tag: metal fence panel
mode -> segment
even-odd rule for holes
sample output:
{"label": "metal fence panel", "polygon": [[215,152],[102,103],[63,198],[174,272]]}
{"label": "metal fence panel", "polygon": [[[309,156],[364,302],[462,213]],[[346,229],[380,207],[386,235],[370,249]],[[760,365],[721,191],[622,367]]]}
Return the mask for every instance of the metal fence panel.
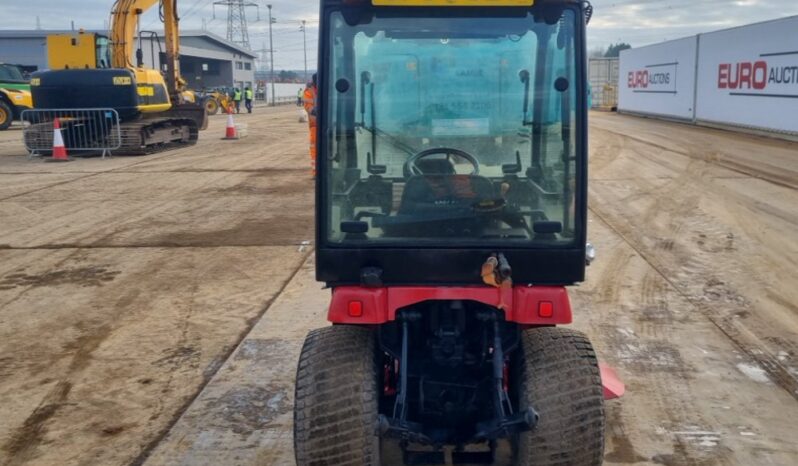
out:
{"label": "metal fence panel", "polygon": [[619,62],[618,58],[590,58],[589,63],[589,82],[591,86],[593,98],[592,97],[593,108],[597,108],[611,110],[617,108],[618,91],[617,87],[619,72]]}
{"label": "metal fence panel", "polygon": [[103,158],[121,147],[122,137],[118,112],[110,108],[93,108],[89,109],[33,109],[23,111],[21,118],[24,124],[23,133],[25,146],[31,156],[46,154],[52,150],[53,146],[55,119],[59,120],[62,135],[67,151],[80,152],[102,152]]}

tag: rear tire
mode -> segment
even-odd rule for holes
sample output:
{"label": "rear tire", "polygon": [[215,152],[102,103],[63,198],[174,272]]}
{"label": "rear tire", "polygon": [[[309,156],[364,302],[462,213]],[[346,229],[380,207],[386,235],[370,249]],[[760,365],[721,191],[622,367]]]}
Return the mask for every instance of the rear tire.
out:
{"label": "rear tire", "polygon": [[13,120],[13,112],[10,106],[4,101],[0,99],[0,130],[4,130],[8,129],[11,125]]}
{"label": "rear tire", "polygon": [[535,429],[520,435],[517,444],[517,466],[599,466],[603,463],[605,418],[603,391],[597,358],[590,342],[584,334],[570,330],[550,327],[527,330],[523,333],[517,381],[521,408],[532,407],[539,413],[540,419]]}
{"label": "rear tire", "polygon": [[333,326],[311,331],[305,340],[297,370],[294,415],[294,444],[297,466],[346,465],[380,466],[380,444],[377,429],[379,394],[375,334],[368,328],[349,326]]}

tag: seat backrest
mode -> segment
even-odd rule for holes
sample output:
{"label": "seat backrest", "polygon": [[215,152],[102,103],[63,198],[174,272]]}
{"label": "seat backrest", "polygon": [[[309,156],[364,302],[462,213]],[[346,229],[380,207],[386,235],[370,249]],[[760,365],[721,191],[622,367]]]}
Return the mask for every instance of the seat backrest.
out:
{"label": "seat backrest", "polygon": [[409,214],[421,208],[434,206],[436,202],[446,201],[454,205],[471,205],[486,200],[495,198],[497,194],[492,182],[484,177],[473,175],[417,175],[409,178],[405,185],[398,211],[399,214]]}
{"label": "seat backrest", "polygon": [[456,173],[453,166],[449,160],[441,158],[431,158],[422,158],[416,162],[416,167],[425,175],[453,175]]}

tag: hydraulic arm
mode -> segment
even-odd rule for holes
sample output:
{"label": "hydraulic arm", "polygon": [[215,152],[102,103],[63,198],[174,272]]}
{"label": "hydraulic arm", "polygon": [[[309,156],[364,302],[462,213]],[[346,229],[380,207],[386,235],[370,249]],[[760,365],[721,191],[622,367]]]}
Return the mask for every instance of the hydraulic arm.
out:
{"label": "hydraulic arm", "polygon": [[111,12],[111,38],[113,45],[112,62],[113,68],[135,68],[140,66],[138,60],[134,61],[135,38],[139,31],[141,15],[154,5],[160,2],[161,14],[164,26],[166,65],[167,69],[165,79],[170,96],[174,99],[184,90],[185,85],[179,74],[179,20],[177,9],[176,0],[116,0]]}

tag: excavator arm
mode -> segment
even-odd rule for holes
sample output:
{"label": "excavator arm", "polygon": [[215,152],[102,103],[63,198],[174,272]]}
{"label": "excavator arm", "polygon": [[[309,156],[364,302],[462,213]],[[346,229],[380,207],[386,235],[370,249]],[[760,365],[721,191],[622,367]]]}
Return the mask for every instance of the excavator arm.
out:
{"label": "excavator arm", "polygon": [[177,0],[116,0],[111,10],[111,39],[113,44],[112,63],[113,67],[133,69],[137,67],[134,60],[135,40],[139,28],[141,15],[153,6],[160,3],[164,23],[165,39],[166,46],[165,50],[167,70],[166,75],[166,85],[171,96],[178,96],[184,89],[185,85],[179,74],[179,19],[177,11]]}

